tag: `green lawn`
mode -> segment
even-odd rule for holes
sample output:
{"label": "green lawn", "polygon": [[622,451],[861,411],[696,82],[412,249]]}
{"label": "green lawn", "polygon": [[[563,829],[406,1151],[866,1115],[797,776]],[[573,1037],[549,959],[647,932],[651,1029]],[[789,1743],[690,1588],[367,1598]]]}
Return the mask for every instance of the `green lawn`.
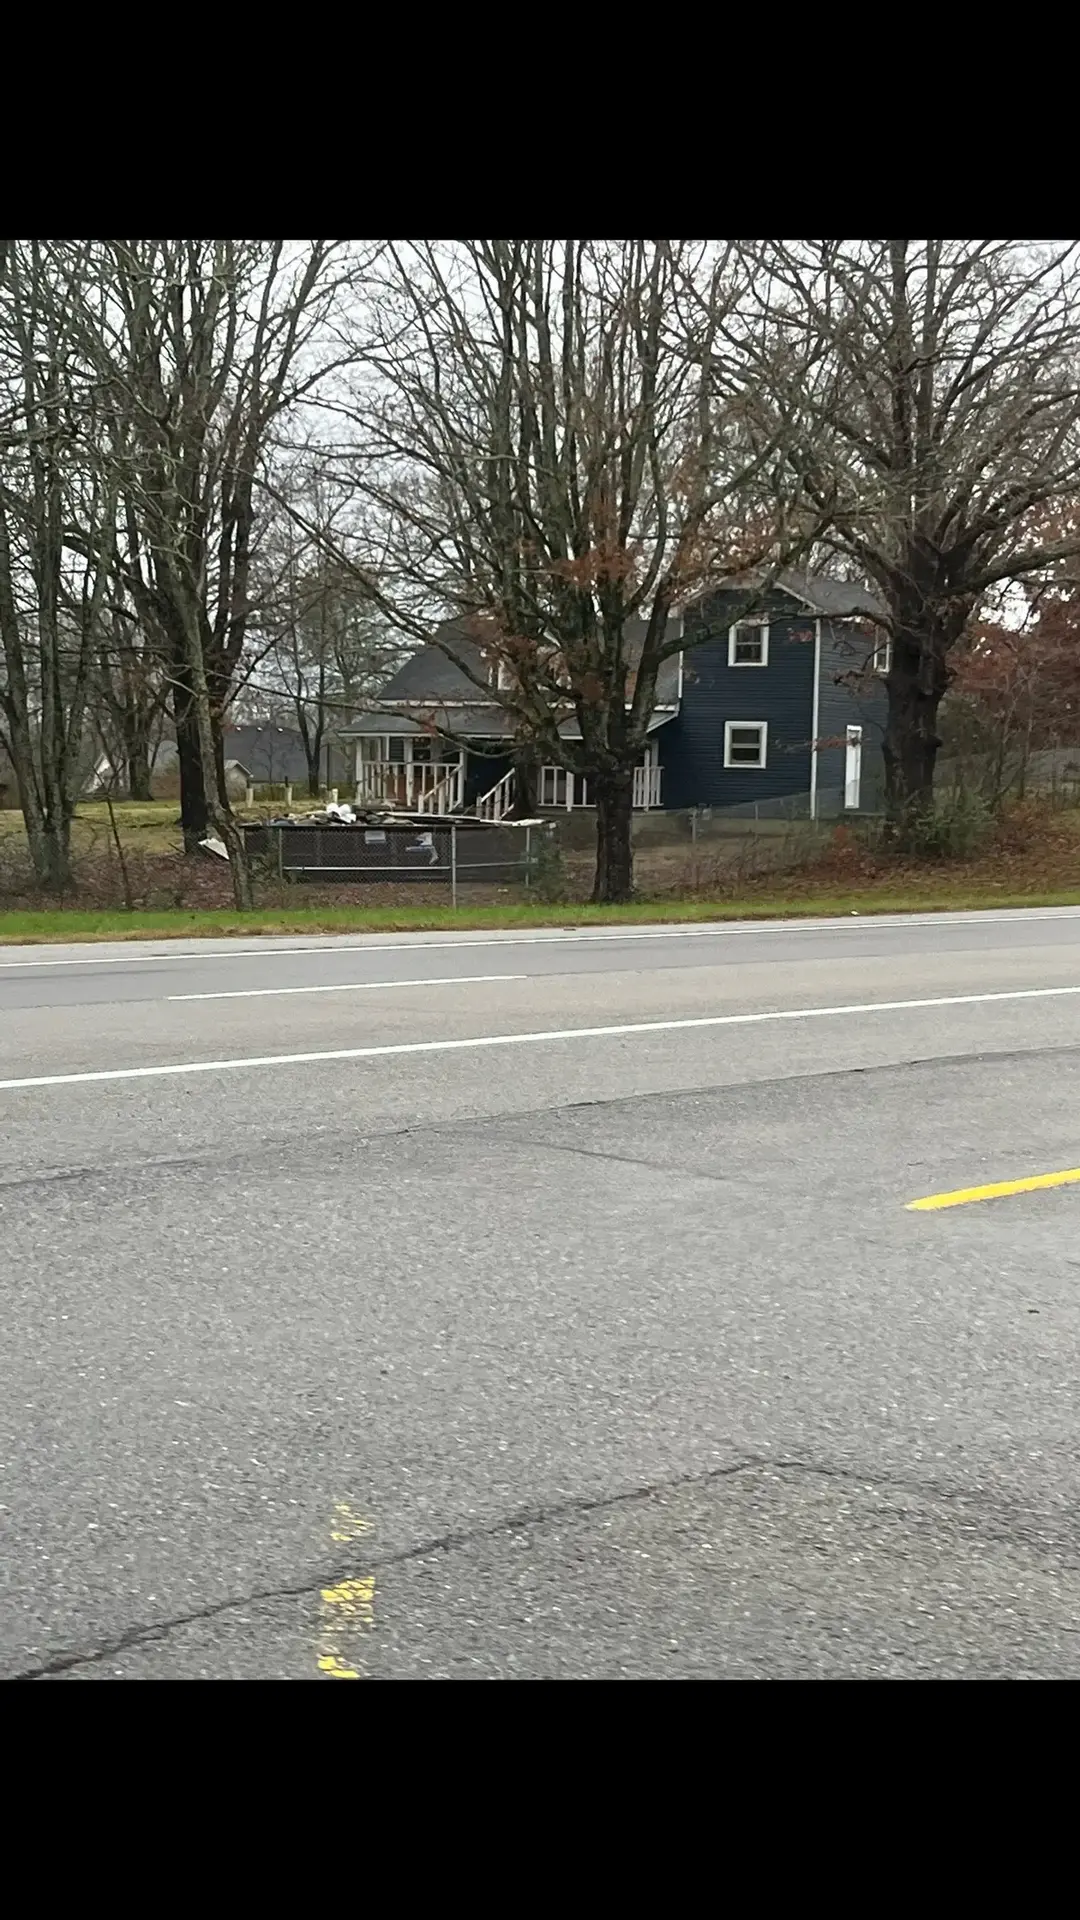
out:
{"label": "green lawn", "polygon": [[[179,802],[173,800],[148,803],[116,803],[115,812],[118,831],[125,847],[140,848],[148,852],[179,851],[182,845],[181,835],[175,823],[179,815]],[[101,803],[86,803],[78,807],[73,824],[72,843],[76,856],[104,848],[112,842],[108,807]],[[23,835],[23,822],[21,810],[0,810],[0,838]]]}
{"label": "green lawn", "polygon": [[455,931],[509,928],[612,925],[831,916],[847,914],[1080,905],[1080,889],[1034,892],[981,888],[892,890],[886,885],[815,895],[755,895],[742,900],[640,901],[624,906],[514,904],[471,907],[294,907],[252,910],[95,912],[62,910],[0,913],[0,944],[288,933]]}
{"label": "green lawn", "polygon": [[[124,848],[153,853],[181,851],[182,839],[179,827],[179,802],[176,798],[146,803],[116,802],[114,808],[117,829]],[[72,845],[76,856],[113,845],[108,805],[100,802],[88,802],[79,805],[73,822]],[[281,811],[281,801],[256,801],[252,808],[236,805],[237,817],[241,820],[273,817]],[[23,837],[23,814],[19,809],[0,810],[0,836]],[[302,797],[293,803],[304,810],[320,804]]]}

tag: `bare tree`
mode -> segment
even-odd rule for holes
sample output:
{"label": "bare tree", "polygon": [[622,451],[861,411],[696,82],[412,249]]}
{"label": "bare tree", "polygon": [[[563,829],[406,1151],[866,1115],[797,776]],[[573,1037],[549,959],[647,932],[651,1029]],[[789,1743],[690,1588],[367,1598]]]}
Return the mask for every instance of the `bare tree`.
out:
{"label": "bare tree", "polygon": [[[388,627],[355,568],[334,555],[333,547],[347,536],[343,523],[349,499],[328,486],[325,475],[310,465],[288,476],[288,498],[294,511],[279,510],[262,548],[257,604],[250,626],[256,651],[248,678],[250,706],[298,728],[307,760],[309,793],[318,794],[324,749],[337,727],[354,717],[360,704],[374,697],[402,656],[402,643]],[[298,524],[298,515],[314,533]]]}
{"label": "bare tree", "polygon": [[123,429],[122,487],[126,513],[122,576],[135,610],[167,661],[179,752],[185,844],[197,845],[212,822],[228,851],[237,904],[251,904],[242,840],[225,791],[222,721],[248,634],[257,482],[273,431],[325,375],[337,352],[327,329],[342,280],[351,270],[338,244],[218,241],[108,241],[101,256],[108,279],[115,325],[97,336],[100,369]]}
{"label": "bare tree", "polygon": [[[480,241],[387,247],[367,287],[366,332],[358,350],[363,365],[348,410],[355,442],[340,460],[377,533],[366,578],[376,603],[401,631],[424,639],[448,613],[476,635],[483,657],[441,641],[473,682],[507,710],[519,765],[541,756],[587,777],[598,808],[595,899],[624,900],[632,891],[631,813],[634,769],[646,741],[660,666],[683,645],[669,618],[692,589],[742,572],[753,561],[789,562],[806,546],[800,482],[789,466],[775,485],[773,445],[747,434],[740,417],[742,397],[719,399],[709,372],[720,323],[740,297],[730,250],[659,241]],[[680,298],[692,283],[705,326],[690,355]],[[742,502],[769,493],[770,513],[754,522],[761,538],[744,538]],[[647,621],[643,645],[630,649],[626,627],[637,616]]]}
{"label": "bare tree", "polygon": [[107,454],[114,450],[113,428],[82,350],[82,320],[96,298],[89,243],[54,245],[32,241],[6,243],[0,263],[0,386],[6,431],[0,453],[0,629],[4,669],[0,692],[1,737],[14,766],[31,858],[41,883],[60,890],[71,882],[70,828],[85,767],[87,697],[114,552],[117,485]]}
{"label": "bare tree", "polygon": [[130,800],[151,800],[154,754],[161,737],[169,687],[160,647],[134,612],[118,581],[107,608],[103,611],[91,685],[90,702],[99,739],[113,773],[112,787],[126,793]]}
{"label": "bare tree", "polygon": [[[744,370],[749,417],[831,520],[826,547],[879,591],[891,644],[885,755],[889,811],[902,836],[931,803],[940,703],[950,681],[951,657],[989,588],[998,582],[1031,578],[1080,547],[1075,526],[1046,534],[1045,509],[1076,494],[1080,479],[1080,252],[1075,243],[874,240],[750,243],[758,314],[725,332],[724,382],[734,354]],[[796,387],[804,405],[790,406]]]}

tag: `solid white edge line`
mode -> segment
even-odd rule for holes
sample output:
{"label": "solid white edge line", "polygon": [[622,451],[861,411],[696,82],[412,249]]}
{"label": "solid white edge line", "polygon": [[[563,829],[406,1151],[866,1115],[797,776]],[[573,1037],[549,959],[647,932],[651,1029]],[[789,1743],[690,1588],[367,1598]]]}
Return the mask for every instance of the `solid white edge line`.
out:
{"label": "solid white edge line", "polygon": [[434,978],[336,983],[275,989],[231,990],[203,993],[165,996],[166,1003],[173,1003],[253,997],[276,997],[300,994],[343,993],[366,990],[486,983],[519,980],[527,978],[525,974],[500,974],[477,976],[454,976]]}
{"label": "solid white edge line", "polygon": [[652,927],[628,927],[605,932],[542,930],[527,934],[505,932],[474,939],[461,937],[448,940],[413,939],[367,945],[364,940],[379,941],[379,935],[361,936],[351,944],[204,948],[152,953],[140,951],[142,942],[132,940],[123,954],[95,956],[91,953],[70,958],[0,961],[0,972],[63,966],[140,965],[304,955],[373,954],[525,945],[554,946],[593,942],[618,944],[633,939],[671,939],[733,935],[739,937],[830,932],[849,928],[852,917],[858,920],[860,930],[906,927],[946,926],[1048,921],[1080,917],[1080,907],[984,910],[915,914],[865,914],[766,921],[737,921],[691,925],[674,924]]}
{"label": "solid white edge line", "polygon": [[818,1018],[1079,995],[1080,985],[979,994],[793,1009],[581,1028],[389,1044],[378,1046],[93,1071],[13,1079],[0,1081],[0,1090],[10,1090],[292,1065],[574,1040]]}

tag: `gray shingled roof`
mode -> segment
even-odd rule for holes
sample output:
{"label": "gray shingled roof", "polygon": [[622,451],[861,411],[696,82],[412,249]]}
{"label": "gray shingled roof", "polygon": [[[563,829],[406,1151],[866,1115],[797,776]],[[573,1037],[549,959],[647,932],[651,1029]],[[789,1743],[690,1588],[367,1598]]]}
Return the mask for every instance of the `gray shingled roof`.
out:
{"label": "gray shingled roof", "polygon": [[[841,581],[822,575],[792,569],[780,571],[776,580],[776,588],[800,601],[813,612],[827,618],[884,617],[886,610],[883,604],[871,590],[857,583]],[[703,589],[694,599],[702,602],[713,592],[746,589],[762,576],[759,570],[727,581],[721,586]]]}
{"label": "gray shingled roof", "polygon": [[[425,714],[437,728],[454,737],[481,739],[510,739],[513,733],[513,720],[508,712],[492,704],[486,707],[434,706]],[[418,719],[412,719],[401,713],[375,711],[362,715],[347,729],[342,729],[340,738],[346,738],[427,733],[429,729]],[[652,732],[675,716],[676,706],[673,702],[654,713],[646,731]],[[566,739],[580,739],[580,728],[576,719],[570,718],[560,723],[559,734]]]}
{"label": "gray shingled roof", "polygon": [[[499,738],[513,730],[508,713],[493,699],[485,703],[483,693],[443,650],[445,645],[483,679],[485,675],[478,643],[465,632],[463,622],[447,621],[438,630],[443,645],[426,644],[413,654],[384,686],[379,705],[392,707],[398,703],[431,703],[432,717],[455,732]],[[340,731],[340,737],[416,731],[415,724],[381,711],[367,714]],[[656,707],[676,707],[678,698],[678,655],[663,663],[657,680]],[[631,661],[639,655],[644,640],[645,622],[636,620],[626,623],[627,652]],[[452,712],[443,711],[446,702],[455,704]],[[575,730],[566,737],[576,736],[576,723],[565,723]]]}

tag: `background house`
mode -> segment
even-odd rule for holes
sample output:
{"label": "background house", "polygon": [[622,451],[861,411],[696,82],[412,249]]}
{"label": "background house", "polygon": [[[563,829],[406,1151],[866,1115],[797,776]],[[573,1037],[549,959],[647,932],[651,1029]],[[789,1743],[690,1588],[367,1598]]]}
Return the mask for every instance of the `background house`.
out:
{"label": "background house", "polygon": [[[292,785],[300,795],[308,785],[308,763],[299,729],[254,723],[227,727],[224,732],[226,782],[230,797],[242,798],[248,785]],[[175,798],[179,792],[179,759],[174,739],[162,739],[151,755],[151,788],[155,798]],[[335,742],[325,742],[320,754],[320,784],[341,786],[352,779],[352,757]],[[108,756],[101,754],[93,766],[84,789],[85,799],[106,792],[114,777]],[[0,762],[0,782],[6,777]]]}
{"label": "background house", "polygon": [[[798,812],[812,815],[873,810],[881,804],[888,648],[870,617],[881,609],[865,588],[790,571],[782,575],[757,616],[732,624],[750,581],[704,592],[680,615],[684,650],[666,661],[658,680],[656,705],[635,777],[634,806],[639,811],[704,807],[756,814]],[[498,819],[512,803],[511,718],[481,683],[491,681],[481,649],[457,621],[440,628],[440,642],[421,647],[386,685],[378,711],[365,714],[341,734],[353,746],[358,803],[433,812],[478,811]],[[589,807],[588,783],[558,766],[541,767],[537,798],[542,810]],[[627,623],[628,653],[640,653],[645,623]],[[567,719],[559,730],[568,740],[580,737],[576,719]]]}
{"label": "background house", "polygon": [[[306,788],[308,781],[308,761],[299,729],[266,723],[226,726],[224,733],[226,760],[233,759],[245,768],[254,784],[292,785],[298,790]],[[352,754],[346,754],[335,740],[325,739],[320,752],[318,779],[323,786],[341,786],[351,778]]]}

